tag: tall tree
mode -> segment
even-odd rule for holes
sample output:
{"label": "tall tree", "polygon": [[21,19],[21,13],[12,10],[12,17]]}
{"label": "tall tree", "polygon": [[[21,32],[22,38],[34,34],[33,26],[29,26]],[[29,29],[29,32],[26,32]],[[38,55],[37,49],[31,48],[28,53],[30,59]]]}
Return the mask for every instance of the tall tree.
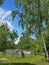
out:
{"label": "tall tree", "polygon": [[0,26],[0,51],[5,51],[7,49],[11,49],[15,48],[14,45],[15,47],[14,40],[14,39],[18,37],[18,36],[17,32],[13,31],[11,33],[10,29],[9,29],[7,24],[3,24],[1,25]]}
{"label": "tall tree", "polygon": [[[18,13],[20,20],[19,22],[23,29],[25,29],[25,31],[27,35],[27,36],[31,36],[29,35],[35,33],[37,35],[38,33],[38,38],[41,38],[43,42],[44,47],[46,55],[48,54],[45,41],[44,38],[43,34],[44,36],[44,32],[43,21],[45,23],[47,28],[48,28],[48,25],[49,21],[48,23],[49,19],[49,11],[48,13],[49,9],[49,3],[48,5],[49,1],[49,0],[44,1],[46,0],[15,0],[16,7],[17,6],[20,10],[20,7],[22,12],[19,12],[19,15]],[[17,15],[13,16],[14,17]],[[48,60],[48,55],[47,58]],[[12,14],[14,14],[13,12]]]}
{"label": "tall tree", "polygon": [[7,40],[8,30],[9,32],[7,25],[1,25],[0,28],[0,51],[4,51],[7,47]]}

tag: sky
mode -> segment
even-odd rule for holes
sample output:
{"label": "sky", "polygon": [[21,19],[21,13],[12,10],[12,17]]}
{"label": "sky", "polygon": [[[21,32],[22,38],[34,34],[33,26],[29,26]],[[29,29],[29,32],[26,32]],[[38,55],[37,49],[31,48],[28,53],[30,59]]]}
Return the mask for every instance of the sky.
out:
{"label": "sky", "polygon": [[15,17],[14,21],[12,20],[11,13],[13,10],[17,10],[17,8],[14,3],[14,0],[4,0],[4,4],[1,6],[0,7],[0,21],[3,22],[7,22],[9,26],[9,27],[12,31],[12,29],[19,31],[18,32],[19,37],[21,37],[22,28],[18,26],[18,22],[19,20]]}
{"label": "sky", "polygon": [[[15,0],[4,0],[4,4],[1,6],[0,7],[0,21],[3,22],[7,22],[10,29],[10,30],[14,30],[13,29],[18,31],[18,33],[19,39],[21,37],[22,29],[20,26],[18,26],[19,19],[18,21],[17,17],[15,17],[14,21],[12,20],[11,13],[13,10],[18,10],[19,12],[19,9],[15,6],[14,1]],[[32,35],[34,36],[30,36],[33,38],[35,38],[35,35]],[[21,13],[21,10],[20,11]]]}

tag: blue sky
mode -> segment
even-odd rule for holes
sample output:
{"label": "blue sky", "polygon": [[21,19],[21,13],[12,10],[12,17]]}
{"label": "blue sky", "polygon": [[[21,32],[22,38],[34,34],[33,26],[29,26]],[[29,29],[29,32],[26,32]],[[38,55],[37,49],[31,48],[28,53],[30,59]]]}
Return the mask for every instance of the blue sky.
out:
{"label": "blue sky", "polygon": [[[4,10],[4,12],[12,11],[13,10],[17,10],[17,8],[14,3],[14,0],[5,0],[4,4],[1,6],[0,7],[2,10],[0,11]],[[18,26],[18,19],[17,18],[13,19],[15,20],[13,21],[11,16],[9,15],[5,17],[4,20],[8,20],[12,25],[14,28],[14,29],[18,31],[19,36],[20,38],[22,30],[21,27]],[[2,12],[1,11],[1,13],[2,13]],[[4,14],[4,13],[3,12],[3,14]]]}
{"label": "blue sky", "polygon": [[[4,0],[5,1],[4,4],[2,6],[0,6],[0,20],[2,20],[3,19],[3,21],[7,21],[9,25],[9,27],[12,27],[13,26],[15,30],[17,30],[18,32],[19,37],[21,37],[22,28],[18,26],[18,19],[15,17],[14,21],[12,20],[12,17],[10,16],[11,15],[11,12],[12,10],[18,10],[19,11],[19,9],[17,9],[17,7],[15,6],[15,4],[14,4],[14,0]],[[32,38],[35,38],[35,35],[31,36]],[[1,16],[1,14],[3,15]],[[10,26],[12,24],[12,26]],[[8,15],[7,14],[8,13]],[[20,10],[21,11],[21,10]],[[3,14],[2,13],[3,13]],[[10,14],[9,14],[10,13]]]}

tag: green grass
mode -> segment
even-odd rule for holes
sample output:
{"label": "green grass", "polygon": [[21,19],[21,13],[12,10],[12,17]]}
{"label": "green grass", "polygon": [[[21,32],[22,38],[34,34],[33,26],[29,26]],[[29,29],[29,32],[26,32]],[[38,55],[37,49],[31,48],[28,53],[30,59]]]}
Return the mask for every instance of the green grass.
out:
{"label": "green grass", "polygon": [[49,65],[49,64],[44,57],[45,56],[35,55],[37,56],[29,55],[25,55],[25,57],[23,58],[19,56],[10,55],[6,55],[5,53],[5,55],[3,54],[1,55],[0,53],[0,58],[8,58],[8,60],[4,61],[6,60],[2,61],[4,60],[0,60],[0,65]]}

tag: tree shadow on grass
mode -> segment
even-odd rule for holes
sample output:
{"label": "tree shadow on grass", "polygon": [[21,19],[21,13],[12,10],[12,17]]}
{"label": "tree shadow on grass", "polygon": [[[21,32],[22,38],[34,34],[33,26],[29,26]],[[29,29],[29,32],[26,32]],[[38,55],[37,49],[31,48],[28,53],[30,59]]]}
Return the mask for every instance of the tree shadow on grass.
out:
{"label": "tree shadow on grass", "polygon": [[0,63],[0,65],[35,65],[37,64],[27,63]]}

